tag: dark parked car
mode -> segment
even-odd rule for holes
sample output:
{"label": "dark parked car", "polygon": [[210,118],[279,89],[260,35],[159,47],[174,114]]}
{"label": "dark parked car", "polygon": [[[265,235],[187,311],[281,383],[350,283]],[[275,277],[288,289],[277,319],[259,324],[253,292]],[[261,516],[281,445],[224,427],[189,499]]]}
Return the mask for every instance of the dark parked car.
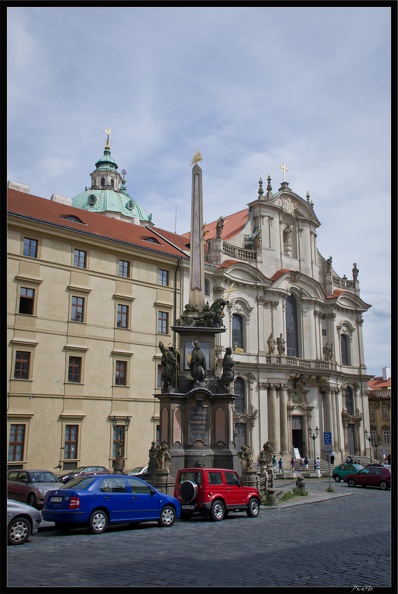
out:
{"label": "dark parked car", "polygon": [[54,522],[59,529],[82,527],[86,526],[93,533],[101,533],[106,529],[108,524],[157,521],[160,526],[172,526],[176,518],[180,518],[180,505],[177,499],[159,491],[141,479],[135,476],[109,474],[93,476],[77,477],[62,487],[48,492],[46,498],[42,517],[46,521]]}
{"label": "dark parked car", "polygon": [[33,507],[41,508],[43,506],[45,495],[48,490],[62,486],[63,483],[59,481],[55,474],[50,471],[44,470],[9,470],[7,476],[8,480],[7,489],[9,498],[27,503]]}
{"label": "dark parked car", "polygon": [[29,539],[30,535],[37,533],[39,525],[42,520],[41,512],[29,505],[11,499],[7,499],[8,534],[8,544],[13,545],[17,545],[24,544]]}
{"label": "dark parked car", "polygon": [[103,466],[82,466],[69,471],[69,472],[64,474],[58,475],[58,479],[65,484],[77,476],[81,476],[103,474],[110,474],[110,470]]}
{"label": "dark parked car", "polygon": [[343,463],[333,468],[333,478],[337,483],[344,479],[346,475],[359,472],[364,466],[360,464],[348,463]]}
{"label": "dark parked car", "polygon": [[217,521],[221,521],[231,512],[245,511],[249,517],[258,517],[260,510],[261,498],[257,488],[243,485],[238,475],[234,470],[215,468],[185,468],[179,470],[177,474],[174,494],[181,504],[181,519],[189,520],[196,511],[205,517]]}
{"label": "dark parked car", "polygon": [[381,488],[383,490],[390,488],[390,482],[391,474],[389,469],[379,465],[371,465],[364,468],[357,473],[348,475],[344,478],[344,482],[348,482],[348,486],[353,487],[360,484],[363,487],[372,486]]}
{"label": "dark parked car", "polygon": [[146,466],[138,466],[140,467],[136,467],[129,472],[128,475],[139,476],[144,479],[149,478],[150,472],[149,474],[148,468],[150,467]]}

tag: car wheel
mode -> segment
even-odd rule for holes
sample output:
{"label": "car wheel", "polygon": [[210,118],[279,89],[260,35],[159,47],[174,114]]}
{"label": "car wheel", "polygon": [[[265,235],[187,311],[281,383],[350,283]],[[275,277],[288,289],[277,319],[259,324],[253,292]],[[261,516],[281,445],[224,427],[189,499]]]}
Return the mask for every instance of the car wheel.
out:
{"label": "car wheel", "polygon": [[247,511],[247,515],[250,517],[256,517],[259,515],[260,509],[260,505],[257,499],[253,497],[249,502],[249,505]]}
{"label": "car wheel", "polygon": [[193,513],[189,511],[181,511],[180,518],[183,521],[188,521],[192,519]]}
{"label": "car wheel", "polygon": [[107,526],[108,522],[108,518],[106,513],[102,510],[98,509],[98,510],[93,511],[90,517],[88,525],[89,531],[94,534],[98,534],[104,532]]}
{"label": "car wheel", "polygon": [[34,494],[32,493],[31,492],[28,496],[27,501],[28,505],[33,506],[31,507],[36,507],[36,498]]}
{"label": "car wheel", "polygon": [[333,477],[335,481],[336,482],[340,482],[341,480],[340,476],[336,475],[333,475]]}
{"label": "car wheel", "polygon": [[220,521],[224,519],[225,515],[225,507],[222,501],[218,500],[216,500],[212,503],[211,510],[211,519],[215,521]]}
{"label": "car wheel", "polygon": [[380,489],[385,490],[389,487],[388,486],[386,482],[385,481],[381,481],[379,485],[380,487]]}
{"label": "car wheel", "polygon": [[173,525],[175,521],[176,517],[176,513],[173,507],[171,506],[166,506],[162,509],[160,517],[158,521],[158,524],[163,527],[169,527]]}
{"label": "car wheel", "polygon": [[346,482],[348,482],[348,486],[351,487],[355,487],[356,484],[354,480],[352,479],[350,479]]}
{"label": "car wheel", "polygon": [[19,517],[13,519],[10,523],[8,527],[8,543],[11,545],[17,545],[24,544],[28,539],[31,533],[31,525],[29,521],[25,518],[17,518]]}

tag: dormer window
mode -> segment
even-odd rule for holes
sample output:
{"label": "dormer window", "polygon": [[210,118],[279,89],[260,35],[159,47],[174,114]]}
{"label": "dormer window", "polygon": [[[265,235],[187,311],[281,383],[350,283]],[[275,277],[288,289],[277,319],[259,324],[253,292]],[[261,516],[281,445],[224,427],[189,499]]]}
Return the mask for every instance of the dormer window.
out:
{"label": "dormer window", "polygon": [[93,194],[91,194],[88,198],[88,203],[90,206],[94,206],[97,200],[96,196]]}
{"label": "dormer window", "polygon": [[126,203],[126,207],[128,210],[132,210],[133,208],[133,202],[134,201],[130,200]]}

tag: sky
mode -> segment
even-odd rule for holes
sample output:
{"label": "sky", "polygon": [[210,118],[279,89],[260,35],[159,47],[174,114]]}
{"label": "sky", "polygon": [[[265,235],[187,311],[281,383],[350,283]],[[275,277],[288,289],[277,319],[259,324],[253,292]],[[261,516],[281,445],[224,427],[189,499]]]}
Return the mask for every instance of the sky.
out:
{"label": "sky", "polygon": [[382,375],[382,368],[391,366],[391,9],[376,2],[371,6],[268,6],[166,6],[76,7],[63,2],[54,6],[7,6],[7,179],[29,185],[32,194],[49,199],[54,192],[72,198],[90,185],[90,174],[104,151],[106,128],[110,128],[111,153],[120,170],[126,169],[126,190],[153,219],[155,225],[181,234],[190,230],[191,162],[196,150],[202,154],[204,221],[208,223],[243,209],[258,196],[258,181],[270,175],[274,193],[282,180],[281,163],[286,163],[289,188],[305,199],[308,191],[320,224],[316,245],[325,259],[332,255],[334,271],[350,278],[354,261],[359,269],[360,297],[372,306],[363,317],[365,361],[369,375]]}

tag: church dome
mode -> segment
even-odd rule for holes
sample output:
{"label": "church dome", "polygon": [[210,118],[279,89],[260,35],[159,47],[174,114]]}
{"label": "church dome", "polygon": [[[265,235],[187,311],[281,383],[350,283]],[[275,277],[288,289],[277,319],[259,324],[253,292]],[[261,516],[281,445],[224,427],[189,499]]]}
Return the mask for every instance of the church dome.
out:
{"label": "church dome", "polygon": [[[118,167],[111,155],[109,138],[110,130],[107,128],[107,139],[103,156],[95,164],[96,169],[91,174],[91,187],[72,198],[72,205],[77,208],[100,213],[123,220],[127,220],[136,224],[146,224],[151,222],[152,215],[147,215],[145,211],[128,193],[125,186],[125,180],[118,171]],[[127,172],[122,170],[123,177]]]}

